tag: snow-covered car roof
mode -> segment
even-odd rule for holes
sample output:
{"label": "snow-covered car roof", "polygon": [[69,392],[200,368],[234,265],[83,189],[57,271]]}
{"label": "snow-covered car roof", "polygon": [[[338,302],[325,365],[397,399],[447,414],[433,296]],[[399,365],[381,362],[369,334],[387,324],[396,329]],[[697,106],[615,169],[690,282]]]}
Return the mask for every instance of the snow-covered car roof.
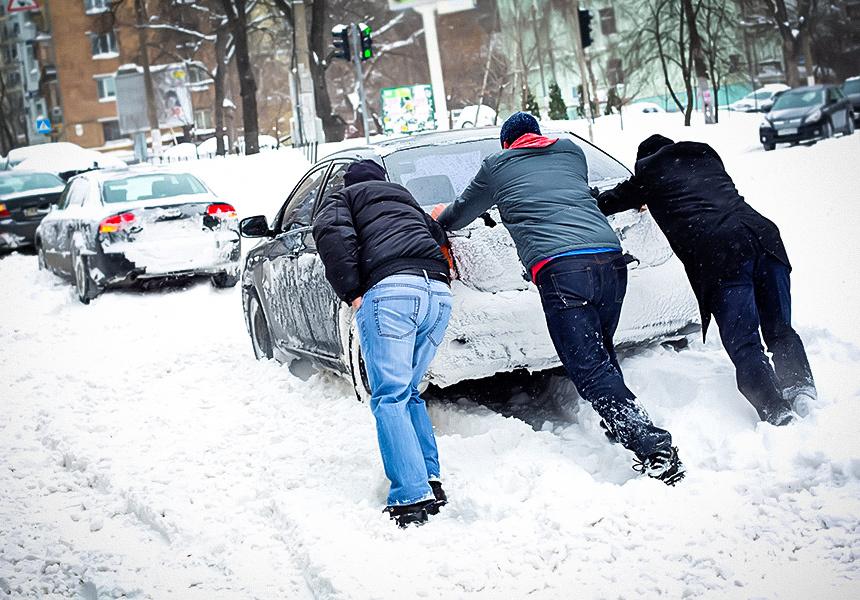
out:
{"label": "snow-covered car roof", "polygon": [[198,179],[200,179],[189,172],[184,171],[170,170],[149,165],[136,165],[123,168],[99,169],[89,170],[74,177],[86,176],[100,182],[124,178],[137,175],[158,174],[168,174],[172,175],[179,174],[189,175]]}

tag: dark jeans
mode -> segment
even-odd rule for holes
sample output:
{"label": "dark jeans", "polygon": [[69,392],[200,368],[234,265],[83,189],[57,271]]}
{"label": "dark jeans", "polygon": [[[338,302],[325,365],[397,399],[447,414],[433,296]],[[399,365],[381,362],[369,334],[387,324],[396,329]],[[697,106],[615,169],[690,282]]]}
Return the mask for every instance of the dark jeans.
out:
{"label": "dark jeans", "polygon": [[[762,419],[790,408],[788,401],[783,398],[783,391],[814,386],[813,378],[802,341],[791,325],[790,269],[771,255],[763,253],[756,258],[742,264],[737,278],[723,282],[710,296],[710,307],[718,326],[723,344],[735,367],[738,388],[756,409]],[[773,359],[773,368],[762,346],[762,336]]]}
{"label": "dark jeans", "polygon": [[553,260],[538,272],[537,282],[550,334],[556,350],[568,374],[582,397],[592,405],[622,445],[643,458],[671,445],[671,435],[666,431],[654,426],[644,409],[636,401],[636,397],[626,386],[617,360],[613,342],[627,285],[627,267],[620,252],[564,257]]}

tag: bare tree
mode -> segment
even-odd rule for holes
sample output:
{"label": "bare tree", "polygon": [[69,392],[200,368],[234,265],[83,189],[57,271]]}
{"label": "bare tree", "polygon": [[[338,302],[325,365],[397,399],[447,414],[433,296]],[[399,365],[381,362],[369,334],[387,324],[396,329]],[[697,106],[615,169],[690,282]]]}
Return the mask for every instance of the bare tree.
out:
{"label": "bare tree", "polygon": [[736,4],[719,0],[700,0],[699,19],[703,36],[703,49],[707,61],[713,92],[714,120],[719,122],[719,92],[721,88],[724,74],[731,71],[732,67],[730,56],[733,46],[732,42],[740,35],[736,28],[740,18]]}
{"label": "bare tree", "polygon": [[782,43],[782,49],[786,70],[786,78],[789,86],[794,87],[801,85],[799,69],[800,56],[804,56],[807,76],[813,76],[813,67],[810,40],[810,32],[812,28],[811,17],[817,10],[818,0],[797,0],[791,3],[784,0],[762,0],[779,33]]}
{"label": "bare tree", "polygon": [[235,62],[240,84],[244,133],[244,140],[245,154],[255,154],[259,152],[259,146],[258,137],[259,133],[256,91],[257,87],[251,62],[248,41],[248,14],[255,4],[255,0],[222,0],[223,9],[234,40],[235,50]]}

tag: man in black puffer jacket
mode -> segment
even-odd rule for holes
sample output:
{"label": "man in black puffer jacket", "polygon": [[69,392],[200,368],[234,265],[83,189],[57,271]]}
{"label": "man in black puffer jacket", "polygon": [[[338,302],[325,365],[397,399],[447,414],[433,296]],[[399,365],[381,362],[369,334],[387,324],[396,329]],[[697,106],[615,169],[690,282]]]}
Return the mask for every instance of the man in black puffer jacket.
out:
{"label": "man in black puffer jacket", "polygon": [[[813,379],[802,341],[791,325],[790,264],[777,226],[752,208],[739,193],[716,151],[707,144],[692,142],[676,142],[654,134],[639,145],[634,177],[597,196],[599,207],[606,215],[647,206],[684,266],[700,307],[704,335],[713,314],[719,328],[723,344],[735,366],[738,388],[756,409],[761,419],[776,425],[788,424],[794,417],[792,407],[803,415],[816,397]],[[759,328],[773,357],[774,369],[763,351]]]}
{"label": "man in black puffer jacket", "polygon": [[328,279],[338,296],[353,307],[371,393],[371,409],[376,419],[378,440],[386,475],[391,483],[386,509],[400,527],[426,522],[429,514],[435,514],[447,501],[441,485],[438,453],[431,423],[418,387],[443,338],[452,311],[448,263],[440,247],[448,242],[441,226],[431,219],[404,187],[387,181],[383,167],[370,159],[351,164],[345,175],[345,188],[326,197],[313,226],[313,236]]}

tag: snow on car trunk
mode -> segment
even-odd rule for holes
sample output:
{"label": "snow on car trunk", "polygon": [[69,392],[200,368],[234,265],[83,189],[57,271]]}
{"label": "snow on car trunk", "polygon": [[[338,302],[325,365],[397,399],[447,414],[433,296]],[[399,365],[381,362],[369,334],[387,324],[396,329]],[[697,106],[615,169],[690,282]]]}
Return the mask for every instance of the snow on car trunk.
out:
{"label": "snow on car trunk", "polygon": [[[229,205],[206,202],[187,202],[189,196],[174,197],[177,203],[158,206],[144,206],[120,213],[119,218],[128,220],[132,225],[122,232],[103,234],[102,248],[106,254],[119,253],[138,267],[146,270],[146,275],[158,275],[200,269],[216,269],[229,264],[238,239],[235,214]],[[228,208],[230,212],[226,213],[221,208]]]}

